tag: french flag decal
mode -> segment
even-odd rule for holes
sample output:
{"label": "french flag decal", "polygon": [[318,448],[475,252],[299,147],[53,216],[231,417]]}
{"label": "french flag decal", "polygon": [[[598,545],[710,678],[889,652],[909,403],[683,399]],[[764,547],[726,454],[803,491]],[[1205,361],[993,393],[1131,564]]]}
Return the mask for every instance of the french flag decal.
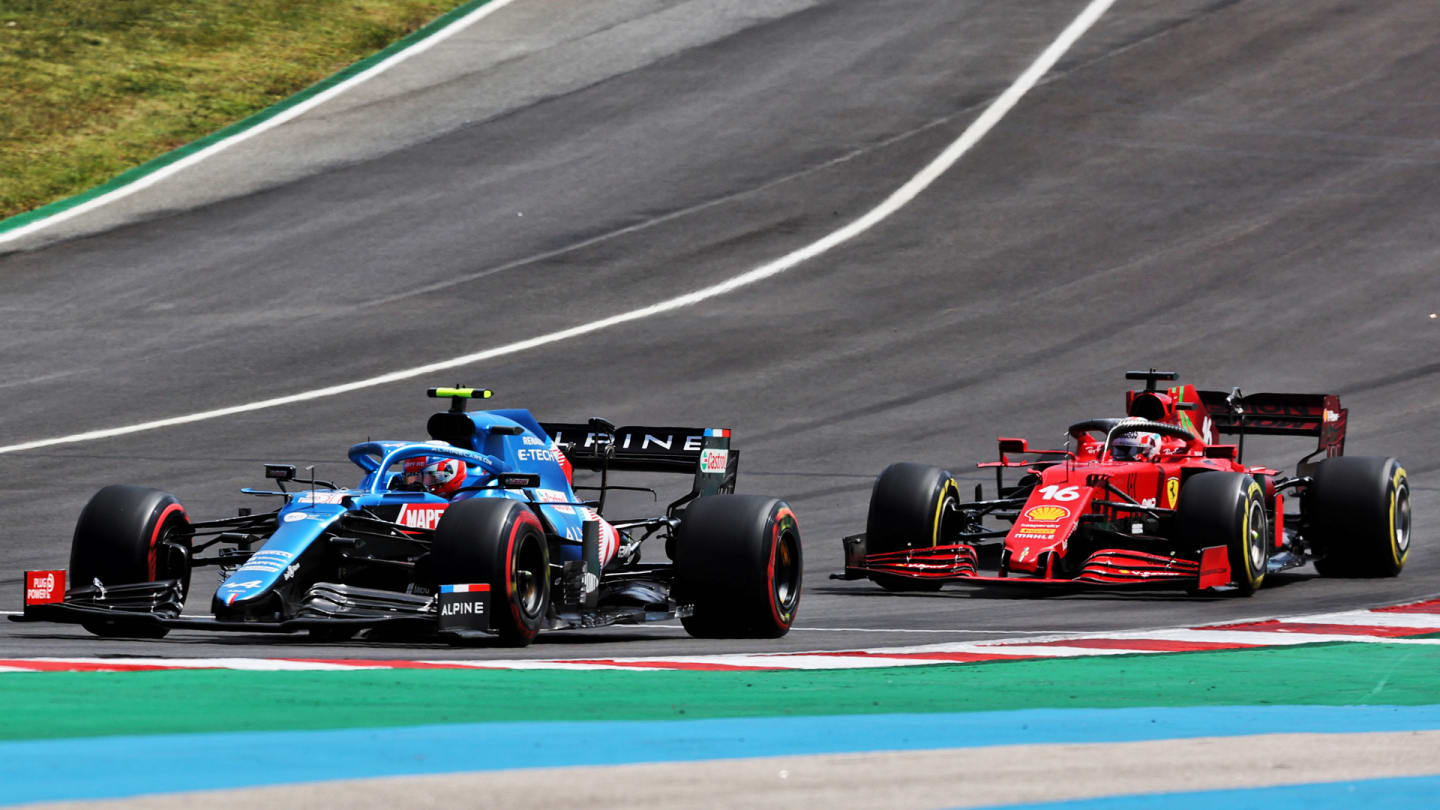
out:
{"label": "french flag decal", "polygon": [[440,593],[470,593],[487,592],[491,589],[489,584],[482,583],[480,584],[460,584],[440,585]]}
{"label": "french flag decal", "polygon": [[705,437],[724,438],[729,438],[731,435],[731,429],[706,428],[704,432]]}

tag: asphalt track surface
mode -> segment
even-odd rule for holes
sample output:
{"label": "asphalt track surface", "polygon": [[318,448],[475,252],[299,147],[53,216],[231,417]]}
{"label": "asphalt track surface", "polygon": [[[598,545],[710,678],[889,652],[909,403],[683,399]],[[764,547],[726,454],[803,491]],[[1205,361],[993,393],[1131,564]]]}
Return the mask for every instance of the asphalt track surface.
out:
{"label": "asphalt track surface", "polygon": [[[692,641],[676,626],[547,634],[520,655],[558,657],[851,648],[1042,632],[1120,630],[1378,605],[1440,594],[1437,397],[1440,293],[1440,98],[1440,15],[1414,1],[1122,0],[979,146],[912,204],[861,237],[786,274],[703,304],[423,380],[169,429],[0,456],[0,609],[18,610],[21,570],[64,566],[75,515],[99,486],[124,481],[172,490],[196,517],[231,515],[268,460],[316,465],[320,477],[349,477],[343,449],[366,438],[416,438],[433,408],[422,388],[458,382],[494,388],[500,405],[528,407],[543,419],[733,426],[743,457],[739,491],[781,495],[798,510],[808,577],[797,629],[777,643]],[[256,139],[234,161],[157,185],[160,201],[94,233],[61,232],[0,253],[0,445],[179,415],[359,379],[553,331],[697,289],[804,246],[870,209],[947,145],[1082,10],[1084,2],[754,2],[528,3],[524,0],[410,66],[405,81],[333,110],[334,148],[319,138],[329,114],[305,122],[312,146],[297,160],[287,125]],[[872,478],[892,460],[935,462],[981,482],[971,463],[992,457],[997,434],[1058,441],[1066,423],[1120,411],[1126,368],[1173,367],[1199,386],[1339,393],[1350,412],[1349,454],[1400,455],[1411,476],[1417,525],[1411,562],[1399,580],[1321,580],[1305,568],[1249,599],[1091,594],[1034,598],[960,588],[904,597],[825,577],[841,567],[839,537],[862,529]],[[327,647],[299,638],[178,632],[159,642],[97,640],[78,628],[0,624],[0,657],[59,655],[516,657],[516,650],[366,643]],[[1255,441],[1248,458],[1289,466],[1304,448]],[[667,48],[636,47],[663,29]],[[267,182],[267,148],[282,168]]]}

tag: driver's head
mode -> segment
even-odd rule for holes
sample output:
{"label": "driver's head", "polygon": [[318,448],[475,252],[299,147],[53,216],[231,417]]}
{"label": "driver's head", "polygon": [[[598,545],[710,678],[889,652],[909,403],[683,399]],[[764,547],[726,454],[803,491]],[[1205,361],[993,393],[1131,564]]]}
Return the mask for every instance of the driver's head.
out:
{"label": "driver's head", "polygon": [[1111,458],[1116,461],[1154,460],[1159,451],[1159,438],[1158,434],[1147,432],[1130,433],[1120,434],[1113,439],[1111,445]]}
{"label": "driver's head", "polygon": [[452,458],[420,457],[405,460],[404,469],[404,481],[407,487],[422,488],[432,493],[444,497],[449,497],[464,484],[466,476],[466,466],[464,462]]}

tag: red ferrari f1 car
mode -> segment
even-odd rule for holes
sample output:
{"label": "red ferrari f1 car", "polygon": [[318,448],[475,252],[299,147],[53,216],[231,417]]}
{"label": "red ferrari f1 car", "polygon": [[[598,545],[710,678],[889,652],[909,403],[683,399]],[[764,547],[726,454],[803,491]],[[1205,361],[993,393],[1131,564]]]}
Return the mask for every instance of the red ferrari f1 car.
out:
{"label": "red ferrari f1 car", "polygon": [[[951,472],[913,463],[894,463],[881,474],[873,487],[865,534],[844,538],[845,579],[867,578],[892,591],[933,591],[950,582],[1068,587],[1211,589],[1253,595],[1269,574],[1312,562],[1323,576],[1397,576],[1406,562],[1412,532],[1407,474],[1394,458],[1343,456],[1347,414],[1334,395],[1219,392],[1181,385],[1160,389],[1156,382],[1177,380],[1175,372],[1126,373],[1126,379],[1145,381],[1145,389],[1128,391],[1125,417],[1088,419],[1070,425],[1064,449],[1035,450],[1020,438],[999,438],[999,460],[977,466],[996,469],[996,497],[986,500],[978,483],[973,500],[963,501]],[[1318,449],[1298,461],[1296,475],[1243,463],[1245,437],[1257,435],[1317,436]],[[1005,469],[1024,470],[1015,485],[1005,485]],[[1236,436],[1235,444],[1221,444],[1220,436]],[[1286,512],[1287,502],[1299,504],[1298,512]]]}

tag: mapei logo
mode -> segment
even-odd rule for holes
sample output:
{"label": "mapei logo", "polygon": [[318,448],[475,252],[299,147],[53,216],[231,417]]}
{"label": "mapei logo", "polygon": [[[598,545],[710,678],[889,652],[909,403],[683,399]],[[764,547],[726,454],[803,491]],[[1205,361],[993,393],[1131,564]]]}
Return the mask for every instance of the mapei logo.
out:
{"label": "mapei logo", "polygon": [[1030,508],[1024,512],[1025,517],[1036,521],[1053,522],[1061,520],[1070,516],[1072,512],[1066,507],[1054,505],[1043,505]]}
{"label": "mapei logo", "polygon": [[433,530],[437,525],[448,504],[406,504],[403,508],[397,521],[401,525],[411,528]]}

